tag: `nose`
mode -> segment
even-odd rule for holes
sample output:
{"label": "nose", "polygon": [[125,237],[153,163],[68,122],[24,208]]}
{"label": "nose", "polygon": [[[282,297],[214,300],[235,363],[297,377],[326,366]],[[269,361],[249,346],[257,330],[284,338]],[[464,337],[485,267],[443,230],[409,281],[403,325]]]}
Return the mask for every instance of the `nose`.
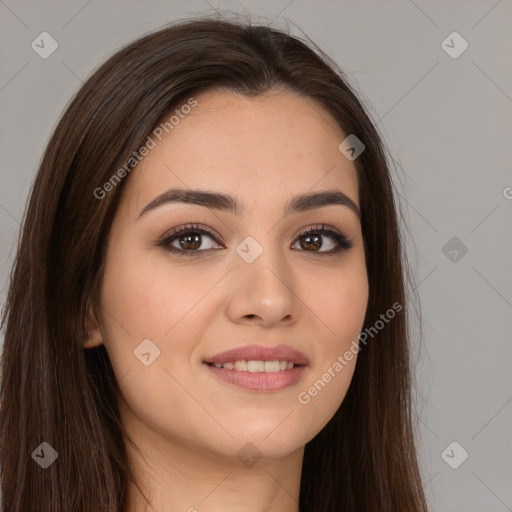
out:
{"label": "nose", "polygon": [[252,323],[267,328],[282,324],[291,325],[297,321],[301,304],[292,271],[285,261],[271,255],[269,251],[263,251],[255,261],[248,263],[242,259],[231,273],[232,290],[228,307],[228,314],[232,322],[239,323]]}

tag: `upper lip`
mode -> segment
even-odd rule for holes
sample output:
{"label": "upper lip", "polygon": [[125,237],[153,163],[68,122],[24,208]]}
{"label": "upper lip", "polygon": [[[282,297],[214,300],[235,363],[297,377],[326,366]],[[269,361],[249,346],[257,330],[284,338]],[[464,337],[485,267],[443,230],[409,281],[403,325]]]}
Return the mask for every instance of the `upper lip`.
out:
{"label": "upper lip", "polygon": [[287,345],[280,345],[273,347],[267,347],[260,345],[248,345],[231,349],[215,355],[204,360],[203,363],[213,363],[222,364],[228,362],[233,362],[243,360],[258,360],[262,361],[283,360],[299,365],[308,365],[309,361],[307,357],[299,351]]}

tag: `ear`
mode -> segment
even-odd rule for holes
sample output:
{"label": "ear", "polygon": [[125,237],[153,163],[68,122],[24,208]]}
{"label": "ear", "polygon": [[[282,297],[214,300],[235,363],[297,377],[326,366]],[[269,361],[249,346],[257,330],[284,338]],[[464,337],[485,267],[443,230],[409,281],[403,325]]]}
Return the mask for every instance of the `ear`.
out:
{"label": "ear", "polygon": [[103,335],[102,335],[97,315],[93,308],[92,303],[89,303],[86,321],[87,339],[82,348],[93,348],[103,344]]}

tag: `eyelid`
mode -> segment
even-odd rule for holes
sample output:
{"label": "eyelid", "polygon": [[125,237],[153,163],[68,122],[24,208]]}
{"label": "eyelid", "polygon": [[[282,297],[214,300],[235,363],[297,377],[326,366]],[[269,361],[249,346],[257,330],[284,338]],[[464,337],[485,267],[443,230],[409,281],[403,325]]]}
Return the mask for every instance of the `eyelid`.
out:
{"label": "eyelid", "polygon": [[[328,251],[312,251],[313,254],[326,255],[335,255],[349,249],[354,246],[354,241],[337,228],[328,224],[320,223],[304,227],[296,236],[294,242],[303,236],[316,233],[322,236],[328,236],[336,242],[336,249]],[[187,224],[172,228],[164,233],[164,235],[157,241],[156,245],[166,248],[170,246],[170,240],[187,233],[193,232],[209,236],[217,243],[224,245],[222,237],[206,226],[198,223],[191,222]],[[186,251],[173,247],[167,251],[184,255],[193,255],[205,252],[209,252],[213,249],[205,250]],[[301,251],[306,253],[309,251]]]}
{"label": "eyelid", "polygon": [[[194,232],[209,236],[218,243],[222,243],[223,245],[222,237],[206,226],[202,225],[202,224],[190,222],[190,223],[172,228],[164,233],[159,239],[155,245],[165,246],[170,239],[175,237],[180,236],[189,232]],[[190,253],[195,252],[206,252],[204,251],[181,251],[177,248],[176,252]]]}
{"label": "eyelid", "polygon": [[318,232],[323,231],[332,232],[344,237],[344,238],[348,238],[339,229],[335,227],[325,223],[318,223],[306,227],[301,229],[297,236],[301,236],[308,233],[313,232]]}

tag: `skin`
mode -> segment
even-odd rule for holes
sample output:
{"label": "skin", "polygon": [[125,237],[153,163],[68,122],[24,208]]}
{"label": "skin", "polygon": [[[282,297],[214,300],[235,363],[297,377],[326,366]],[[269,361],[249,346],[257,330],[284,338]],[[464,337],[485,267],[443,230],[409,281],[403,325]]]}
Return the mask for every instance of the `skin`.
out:
{"label": "skin", "polygon": [[[104,343],[121,389],[119,401],[122,422],[139,450],[128,447],[131,462],[144,492],[158,512],[190,511],[297,512],[304,447],[325,425],[339,407],[351,382],[356,356],[305,406],[298,401],[298,394],[313,385],[350,347],[362,328],[368,300],[368,285],[360,220],[352,210],[342,205],[331,205],[283,217],[284,206],[292,195],[331,189],[341,190],[359,206],[356,167],[337,148],[345,136],[333,118],[319,105],[309,99],[274,91],[252,100],[225,90],[196,95],[198,104],[130,173],[110,232],[101,295],[101,315],[90,314],[90,337],[85,348]],[[279,391],[259,392],[239,388],[220,380],[201,362],[207,357],[241,345],[258,344],[272,347],[283,342],[306,354],[310,363],[299,383]],[[160,206],[137,218],[143,207],[161,193],[173,187],[198,188],[235,195],[247,209],[244,216],[192,204],[172,203]],[[195,255],[182,257],[156,245],[169,229],[190,223],[200,223],[219,235],[218,241],[203,235]],[[330,235],[323,235],[321,249],[306,251],[299,238],[301,229],[324,223],[336,228],[353,241],[353,247],[332,256],[322,254],[336,246]],[[264,248],[262,254],[252,263],[245,262],[235,248],[250,235]],[[142,340],[150,338],[161,354],[147,367],[133,353]],[[255,446],[262,458],[250,468],[236,454],[248,442]],[[130,486],[130,512],[146,510],[139,492]],[[180,248],[179,236],[171,245]]]}

